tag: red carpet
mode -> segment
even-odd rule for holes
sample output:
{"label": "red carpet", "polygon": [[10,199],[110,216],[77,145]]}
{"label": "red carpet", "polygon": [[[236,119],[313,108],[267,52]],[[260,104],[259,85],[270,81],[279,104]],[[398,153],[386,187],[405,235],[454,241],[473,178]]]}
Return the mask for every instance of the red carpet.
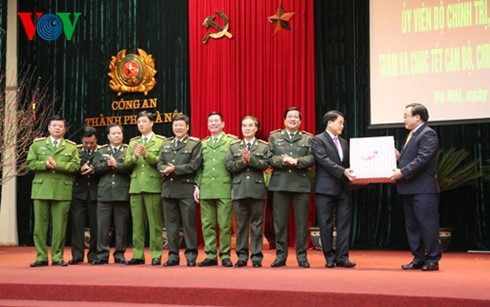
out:
{"label": "red carpet", "polygon": [[[29,306],[51,305],[47,302],[62,301],[66,303],[84,301],[94,303],[118,303],[228,306],[232,305],[305,306],[428,306],[490,306],[490,254],[478,253],[445,253],[438,272],[402,271],[399,265],[411,261],[410,253],[403,251],[352,251],[350,259],[358,264],[354,269],[326,269],[321,251],[309,250],[310,269],[298,268],[292,249],[287,267],[271,269],[270,264],[274,259],[275,250],[266,250],[262,268],[225,268],[220,266],[208,268],[189,268],[184,265],[172,268],[154,267],[150,265],[128,266],[113,264],[98,266],[84,264],[62,268],[54,267],[30,268],[28,264],[36,259],[34,247],[0,247],[0,305]],[[70,252],[69,247],[65,251],[65,260],[69,260]],[[204,259],[204,252],[200,250],[199,262]],[[131,259],[131,251],[126,257]],[[147,263],[150,256],[147,251]],[[234,254],[231,260],[236,261]]]}

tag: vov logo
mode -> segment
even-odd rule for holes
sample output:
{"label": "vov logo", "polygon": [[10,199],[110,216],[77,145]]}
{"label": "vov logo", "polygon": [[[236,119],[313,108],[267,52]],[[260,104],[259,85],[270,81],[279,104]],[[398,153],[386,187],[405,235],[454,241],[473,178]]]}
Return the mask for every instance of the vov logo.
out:
{"label": "vov logo", "polygon": [[[37,30],[38,36],[44,40],[51,41],[58,39],[64,31],[67,40],[70,41],[72,38],[74,30],[81,12],[75,12],[71,13],[65,12],[59,12],[55,14],[45,14],[41,12],[29,13],[31,12],[21,12],[17,14],[21,20],[27,36],[28,40],[32,41]],[[70,15],[74,14],[73,23],[70,19]]]}

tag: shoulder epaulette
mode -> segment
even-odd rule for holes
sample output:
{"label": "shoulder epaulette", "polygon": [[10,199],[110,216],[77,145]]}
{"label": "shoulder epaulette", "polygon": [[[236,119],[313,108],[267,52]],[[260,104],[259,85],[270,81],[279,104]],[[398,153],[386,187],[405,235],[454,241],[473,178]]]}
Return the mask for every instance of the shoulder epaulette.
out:
{"label": "shoulder epaulette", "polygon": [[301,130],[301,133],[311,136],[312,136],[314,135],[309,132],[303,130],[302,132]]}
{"label": "shoulder epaulette", "polygon": [[281,129],[278,129],[271,131],[270,134],[276,133],[281,131]]}
{"label": "shoulder epaulette", "polygon": [[260,139],[258,139],[258,142],[268,145],[269,143],[267,141]]}
{"label": "shoulder epaulette", "polygon": [[238,139],[238,137],[232,134],[227,134],[227,136],[233,138],[234,139]]}
{"label": "shoulder epaulette", "polygon": [[196,137],[190,136],[189,135],[189,139],[195,141],[200,141],[200,139]]}
{"label": "shoulder epaulette", "polygon": [[164,140],[166,141],[173,141],[175,137],[173,136],[171,137],[169,137]]}
{"label": "shoulder epaulette", "polygon": [[166,137],[158,134],[155,134],[156,137],[160,139],[164,139],[162,140],[166,139]]}
{"label": "shoulder epaulette", "polygon": [[140,136],[136,136],[132,138],[131,137],[130,141],[136,140],[136,139],[140,138]]}
{"label": "shoulder epaulette", "polygon": [[[79,149],[83,147],[83,144],[76,144],[76,147]],[[67,139],[66,141],[68,141]]]}
{"label": "shoulder epaulette", "polygon": [[34,141],[35,142],[39,141],[44,140],[47,138],[45,137],[38,137],[40,138],[35,138]]}
{"label": "shoulder epaulette", "polygon": [[68,143],[76,146],[77,144],[74,142],[70,140],[66,139],[65,138],[66,143],[67,141]]}
{"label": "shoulder epaulette", "polygon": [[128,147],[130,146],[127,144],[122,144],[122,146],[127,148]]}
{"label": "shoulder epaulette", "polygon": [[108,144],[103,144],[105,145],[100,145],[99,144],[98,149],[102,149],[108,147]]}
{"label": "shoulder epaulette", "polygon": [[241,140],[238,140],[234,141],[231,143],[229,144],[232,145],[242,142],[241,141]]}

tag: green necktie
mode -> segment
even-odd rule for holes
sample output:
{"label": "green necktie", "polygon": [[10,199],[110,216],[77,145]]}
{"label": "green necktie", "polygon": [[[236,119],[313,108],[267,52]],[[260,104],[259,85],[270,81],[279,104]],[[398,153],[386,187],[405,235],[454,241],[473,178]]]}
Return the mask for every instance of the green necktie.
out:
{"label": "green necktie", "polygon": [[53,145],[56,150],[58,146],[58,141],[56,140],[54,140]]}
{"label": "green necktie", "polygon": [[148,138],[147,137],[143,137],[143,144],[146,145],[148,141]]}

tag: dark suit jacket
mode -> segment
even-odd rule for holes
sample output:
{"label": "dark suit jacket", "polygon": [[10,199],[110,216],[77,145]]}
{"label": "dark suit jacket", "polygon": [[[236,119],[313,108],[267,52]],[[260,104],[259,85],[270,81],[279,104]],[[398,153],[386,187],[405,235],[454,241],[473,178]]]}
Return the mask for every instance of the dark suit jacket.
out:
{"label": "dark suit jacket", "polygon": [[[97,191],[98,177],[95,173],[93,174],[81,175],[80,170],[75,179],[73,187],[73,199],[86,200],[88,195],[91,201],[97,201]],[[92,150],[91,154],[87,153],[81,144],[77,145],[80,159],[80,167],[88,161],[92,164],[98,149],[97,147]]]}
{"label": "dark suit jacket", "polygon": [[232,184],[233,184],[232,196],[233,200],[237,200],[246,198],[263,199],[267,199],[267,193],[264,178],[263,171],[268,169],[270,153],[268,147],[268,143],[264,141],[256,139],[250,150],[251,154],[250,159],[248,164],[243,163],[241,150],[245,147],[243,141],[237,141],[230,144],[230,146],[225,163],[227,169],[233,176]]}
{"label": "dark suit jacket", "polygon": [[[94,162],[95,173],[99,176],[98,191],[98,201],[106,202],[119,201],[129,201],[130,172],[123,164],[129,145],[123,144],[117,153],[113,153],[112,146],[108,145],[101,146],[97,152]],[[107,163],[107,157],[112,155],[116,159],[117,165],[115,168],[109,167]]]}
{"label": "dark suit jacket", "polygon": [[325,130],[324,132],[315,136],[312,140],[312,152],[316,162],[316,170],[315,193],[330,195],[338,195],[344,191],[343,187],[348,187],[348,179],[343,175],[346,169],[349,165],[349,153],[348,144],[346,140],[338,136],[343,155],[343,161],[341,161],[336,147],[332,139],[328,133]]}
{"label": "dark suit jacket", "polygon": [[163,175],[162,190],[161,196],[167,198],[193,198],[196,172],[200,168],[202,161],[201,143],[199,139],[192,137],[186,136],[180,144],[175,147],[175,142],[174,137],[165,139],[159,154],[157,165],[157,169],[160,171],[166,168],[168,163],[175,165],[175,171],[168,175]]}
{"label": "dark suit jacket", "polygon": [[397,189],[399,193],[403,195],[429,193],[439,193],[439,188],[436,173],[438,145],[439,147],[438,138],[436,132],[425,124],[414,132],[410,140],[402,150],[400,156],[398,163],[398,167],[401,171],[404,177],[397,181]]}

